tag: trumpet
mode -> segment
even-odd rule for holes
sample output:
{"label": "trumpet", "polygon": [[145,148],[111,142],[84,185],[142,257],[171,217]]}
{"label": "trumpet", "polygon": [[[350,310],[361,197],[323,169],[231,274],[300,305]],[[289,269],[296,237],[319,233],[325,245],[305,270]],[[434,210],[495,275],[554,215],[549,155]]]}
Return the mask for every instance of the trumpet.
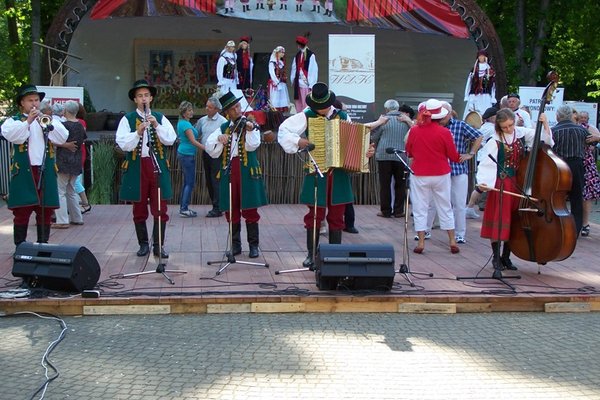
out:
{"label": "trumpet", "polygon": [[37,118],[37,120],[42,129],[47,129],[52,126],[52,118],[49,116],[45,114],[43,114]]}

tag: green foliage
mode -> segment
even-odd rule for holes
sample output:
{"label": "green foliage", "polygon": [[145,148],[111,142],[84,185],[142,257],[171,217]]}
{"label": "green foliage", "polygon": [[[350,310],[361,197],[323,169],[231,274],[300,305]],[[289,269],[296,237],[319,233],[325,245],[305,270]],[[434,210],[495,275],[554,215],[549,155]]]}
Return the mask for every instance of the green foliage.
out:
{"label": "green foliage", "polygon": [[[600,53],[600,25],[597,20],[598,0],[580,0],[575,3],[570,0],[549,0],[549,7],[546,14],[541,14],[540,10],[543,0],[517,0],[511,4],[494,0],[477,0],[478,5],[484,10],[494,25],[503,45],[510,90],[515,90],[518,86],[527,84],[520,73],[524,69],[532,74],[540,85],[545,84],[546,73],[550,70],[556,70],[560,76],[566,99],[589,100],[593,97],[600,97],[600,90],[592,91],[591,89],[600,89],[600,58],[595,56]],[[535,49],[541,47],[542,60],[539,68],[532,72]],[[519,24],[522,24],[525,35],[522,42],[522,58],[517,57],[520,44],[518,33]],[[546,35],[540,38],[537,37],[538,28],[541,21],[546,23]],[[521,21],[516,17],[519,3],[523,4],[524,13]]]}
{"label": "green foliage", "polygon": [[93,145],[93,183],[90,195],[90,202],[94,204],[111,204],[113,193],[116,166],[115,145],[113,141],[104,140]]}

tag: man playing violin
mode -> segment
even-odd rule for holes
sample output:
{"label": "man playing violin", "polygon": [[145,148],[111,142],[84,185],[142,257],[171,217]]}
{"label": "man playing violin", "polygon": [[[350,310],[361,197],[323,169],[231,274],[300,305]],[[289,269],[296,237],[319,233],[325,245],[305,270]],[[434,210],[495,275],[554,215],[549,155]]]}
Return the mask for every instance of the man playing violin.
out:
{"label": "man playing violin", "polygon": [[258,222],[260,218],[257,208],[264,205],[268,204],[262,176],[262,171],[255,152],[261,144],[261,136],[257,125],[244,118],[240,102],[241,97],[237,98],[232,92],[228,92],[219,98],[223,111],[229,120],[224,123],[207,138],[205,151],[213,158],[219,158],[223,153],[220,175],[220,208],[225,211],[226,218],[232,225],[232,255],[237,255],[241,253],[241,217],[245,218],[250,258],[255,258],[259,256],[259,227]]}
{"label": "man playing violin", "polygon": [[149,85],[146,80],[137,80],[129,91],[129,97],[136,105],[136,110],[127,114],[121,119],[116,132],[116,142],[126,155],[122,165],[122,183],[119,195],[121,200],[133,202],[133,220],[139,245],[138,256],[146,256],[149,252],[149,241],[146,223],[149,215],[148,204],[154,219],[153,236],[153,254],[162,258],[168,258],[168,254],[163,248],[166,223],[169,219],[166,200],[172,198],[172,190],[169,169],[167,152],[164,146],[170,146],[175,142],[177,135],[172,125],[166,117],[159,113],[150,110],[150,105],[157,92],[156,88]]}
{"label": "man playing violin", "polygon": [[36,85],[26,84],[19,89],[16,98],[16,103],[20,112],[12,117],[7,119],[2,125],[1,131],[4,138],[13,144],[11,167],[11,180],[9,188],[8,207],[13,213],[14,217],[13,224],[14,244],[18,245],[26,240],[30,215],[36,212],[37,237],[37,243],[47,243],[49,238],[52,210],[57,209],[59,205],[55,164],[55,145],[61,145],[65,143],[69,133],[60,121],[51,119],[40,112],[39,107],[46,93],[37,91]]}

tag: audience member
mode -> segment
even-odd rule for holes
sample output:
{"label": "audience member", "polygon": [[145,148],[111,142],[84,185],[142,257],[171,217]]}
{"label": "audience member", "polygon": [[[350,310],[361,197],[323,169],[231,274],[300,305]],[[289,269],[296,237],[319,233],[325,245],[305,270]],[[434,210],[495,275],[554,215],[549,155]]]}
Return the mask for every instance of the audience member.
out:
{"label": "audience member", "polygon": [[205,147],[198,140],[198,130],[191,124],[190,120],[194,114],[193,105],[188,101],[182,101],[179,106],[179,120],[177,124],[177,132],[179,143],[177,150],[177,157],[182,169],[184,179],[180,201],[180,206],[179,215],[183,217],[196,217],[198,213],[189,209],[192,193],[195,186],[196,156],[198,149],[204,150]]}
{"label": "audience member", "polygon": [[[222,157],[212,158],[205,149],[202,155],[202,160],[206,184],[212,207],[206,216],[210,218],[223,216],[220,206],[219,189],[219,174],[222,164]],[[207,140],[211,133],[220,128],[227,120],[219,113],[222,107],[217,96],[210,96],[206,103],[206,110],[207,114],[198,120],[195,126],[199,133],[200,137],[200,141],[203,146],[206,146]]]}
{"label": "audience member", "polygon": [[454,228],[454,218],[451,205],[451,170],[448,160],[458,162],[466,160],[457,151],[450,131],[444,127],[449,117],[449,110],[443,107],[440,100],[431,99],[419,105],[419,112],[417,125],[412,127],[406,143],[406,149],[408,156],[412,159],[411,168],[414,172],[414,176],[410,180],[411,196],[414,224],[418,237],[418,244],[413,251],[418,254],[423,253],[425,245],[425,233],[427,229],[428,206],[433,202],[439,215],[441,229],[447,231],[451,253],[456,253],[460,251],[456,243]]}
{"label": "audience member", "polygon": [[77,178],[82,172],[82,153],[81,149],[87,136],[83,126],[76,117],[79,107],[78,103],[72,100],[65,102],[64,110],[65,120],[63,124],[70,134],[65,142],[73,144],[74,148],[70,149],[63,147],[58,147],[56,151],[57,181],[60,207],[55,211],[56,223],[51,227],[60,229],[69,228],[70,224],[77,225],[83,225],[83,220],[79,203],[79,197],[75,190],[75,183]]}
{"label": "audience member", "polygon": [[589,219],[592,207],[592,200],[596,200],[600,199],[600,177],[596,162],[596,145],[599,139],[600,133],[596,127],[589,125],[589,112],[583,111],[578,113],[578,123],[591,134],[595,136],[591,142],[589,141],[586,147],[586,151],[584,159],[584,188],[583,197],[584,201],[583,206],[583,216],[581,236],[585,237],[589,236],[590,230]]}

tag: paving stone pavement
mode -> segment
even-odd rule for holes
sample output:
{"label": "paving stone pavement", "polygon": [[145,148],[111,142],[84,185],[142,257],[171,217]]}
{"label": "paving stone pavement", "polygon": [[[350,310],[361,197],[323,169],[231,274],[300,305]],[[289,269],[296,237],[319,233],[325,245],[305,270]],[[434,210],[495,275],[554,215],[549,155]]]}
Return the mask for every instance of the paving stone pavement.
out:
{"label": "paving stone pavement", "polygon": [[[515,313],[436,315],[397,314],[250,314],[66,317],[67,335],[49,357],[61,374],[50,385],[44,399],[145,399],[464,399],[600,399],[600,313],[570,314]],[[23,315],[0,318],[0,399],[29,399],[44,380],[41,358],[49,343],[57,338],[61,328],[57,321]]]}

